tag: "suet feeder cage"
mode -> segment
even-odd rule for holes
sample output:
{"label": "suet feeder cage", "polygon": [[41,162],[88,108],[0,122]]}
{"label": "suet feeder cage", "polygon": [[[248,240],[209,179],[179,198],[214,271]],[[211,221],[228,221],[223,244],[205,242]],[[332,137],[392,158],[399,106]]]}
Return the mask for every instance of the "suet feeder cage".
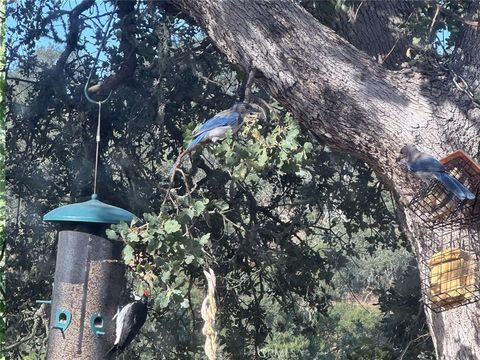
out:
{"label": "suet feeder cage", "polygon": [[474,200],[468,200],[460,201],[452,194],[438,181],[433,181],[423,189],[416,194],[410,203],[409,206],[418,217],[429,227],[433,228],[450,225],[469,226],[475,226],[480,220],[480,166],[466,154],[462,150],[458,150],[439,161],[445,166],[448,173],[456,178],[472,192],[477,196]]}
{"label": "suet feeder cage", "polygon": [[480,300],[480,276],[479,270],[480,247],[478,241],[480,234],[478,228],[470,228],[448,227],[434,230],[423,245],[420,268],[423,273],[422,280],[422,290],[427,306],[436,312],[444,311]]}
{"label": "suet feeder cage", "polygon": [[123,242],[105,239],[103,235],[108,226],[122,221],[131,222],[134,215],[125,210],[100,202],[94,194],[91,200],[60,207],[51,211],[44,216],[44,221],[59,223],[63,228],[58,234],[57,254],[47,355],[47,360],[68,359],[103,359],[107,351],[113,344],[115,337],[115,322],[111,321],[117,310],[121,293],[124,287],[124,265],[121,257]]}

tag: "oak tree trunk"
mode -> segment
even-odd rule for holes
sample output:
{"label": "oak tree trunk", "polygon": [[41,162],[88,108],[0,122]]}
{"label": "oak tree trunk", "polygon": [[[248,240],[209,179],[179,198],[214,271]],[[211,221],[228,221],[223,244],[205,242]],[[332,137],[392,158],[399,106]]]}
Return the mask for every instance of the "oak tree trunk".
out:
{"label": "oak tree trunk", "polygon": [[[440,157],[460,148],[479,161],[480,109],[473,107],[470,100],[452,84],[448,74],[431,73],[423,69],[410,68],[398,71],[390,71],[360,49],[368,51],[355,35],[347,36],[357,47],[321,23],[301,7],[286,0],[171,0],[198,23],[222,53],[232,62],[247,70],[252,67],[258,70],[256,82],[293,113],[296,119],[317,138],[336,149],[353,155],[363,160],[373,168],[380,179],[393,193],[397,202],[400,222],[419,258],[422,254],[422,241],[427,234],[423,225],[407,206],[419,183],[395,161],[400,149],[405,143],[417,143],[423,150]],[[425,308],[438,359],[480,359],[480,307],[477,303],[436,314]],[[480,52],[470,45],[480,43],[479,30],[469,30],[463,58],[457,59],[457,68],[465,70],[463,76],[474,84],[479,72],[478,68]],[[373,11],[370,3],[365,11]]]}

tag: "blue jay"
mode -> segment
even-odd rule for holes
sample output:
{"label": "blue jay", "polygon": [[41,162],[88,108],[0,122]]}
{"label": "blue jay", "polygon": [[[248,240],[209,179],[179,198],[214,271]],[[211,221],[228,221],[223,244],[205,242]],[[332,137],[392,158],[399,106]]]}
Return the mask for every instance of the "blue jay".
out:
{"label": "blue jay", "polygon": [[259,111],[250,104],[241,102],[243,103],[235,103],[230,109],[222,111],[202,124],[199,128],[193,135],[193,139],[187,147],[177,158],[170,173],[171,182],[180,163],[185,155],[191,152],[198,146],[209,141],[215,143],[225,138],[227,132],[231,129],[234,134],[240,129],[243,124],[245,115]]}
{"label": "blue jay", "polygon": [[399,160],[402,158],[407,157],[407,164],[408,170],[412,172],[417,176],[423,180],[437,179],[439,181],[443,184],[445,188],[455,195],[461,201],[467,199],[471,200],[475,198],[475,195],[454,177],[448,174],[442,164],[432,156],[422,152],[413,144],[407,144],[401,149],[400,153],[401,155],[396,159]]}

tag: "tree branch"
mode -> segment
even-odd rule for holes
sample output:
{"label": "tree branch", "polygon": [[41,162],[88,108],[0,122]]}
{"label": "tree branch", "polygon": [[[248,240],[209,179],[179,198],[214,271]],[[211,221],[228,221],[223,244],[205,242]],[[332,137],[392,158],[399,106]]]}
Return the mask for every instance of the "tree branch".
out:
{"label": "tree branch", "polygon": [[118,11],[118,15],[120,19],[121,38],[120,39],[119,51],[124,53],[121,61],[119,70],[114,74],[108,77],[102,82],[93,86],[88,89],[89,92],[99,94],[107,94],[114,89],[132,79],[137,65],[136,48],[134,34],[136,28],[134,14],[136,0],[117,1]]}
{"label": "tree branch", "polygon": [[336,12],[333,16],[322,10],[325,5],[313,0],[306,0],[301,3],[309,12],[323,23],[330,27],[338,34],[360,50],[364,51],[378,62],[390,69],[397,69],[401,63],[408,61],[406,51],[411,43],[411,36],[404,33],[401,28],[408,20],[415,9],[410,1],[369,1],[353,2],[349,11]]}
{"label": "tree branch", "polygon": [[54,71],[58,73],[63,69],[68,58],[72,52],[76,49],[80,34],[80,27],[81,21],[79,18],[80,14],[95,4],[95,0],[84,0],[78,5],[72,9],[69,15],[69,28],[66,40],[67,45],[57,61],[55,65]]}
{"label": "tree branch", "polygon": [[[456,69],[466,80],[468,84],[471,88],[472,92],[477,94],[479,101],[480,99],[480,28],[470,26],[465,28],[464,34],[459,45],[459,49],[454,57],[454,61]],[[474,18],[472,14],[478,13],[477,17],[480,17],[480,3],[476,2],[472,2],[468,7],[467,12],[470,18]],[[480,120],[480,113],[476,115]],[[476,23],[480,23],[479,19]]]}
{"label": "tree branch", "polygon": [[369,56],[355,48],[331,30],[321,24],[302,8],[290,1],[255,0],[249,1],[229,0],[222,1],[174,0],[175,4],[181,8],[205,30],[215,45],[233,62],[244,68],[255,67],[258,71],[257,82],[294,114],[297,120],[306,128],[330,146],[355,155],[370,164],[383,179],[389,181],[393,169],[397,169],[394,159],[404,142],[414,142],[415,127],[420,132],[427,126],[431,118],[430,100],[422,94],[420,84],[423,80],[420,75],[406,73],[398,74],[388,71],[370,60]]}

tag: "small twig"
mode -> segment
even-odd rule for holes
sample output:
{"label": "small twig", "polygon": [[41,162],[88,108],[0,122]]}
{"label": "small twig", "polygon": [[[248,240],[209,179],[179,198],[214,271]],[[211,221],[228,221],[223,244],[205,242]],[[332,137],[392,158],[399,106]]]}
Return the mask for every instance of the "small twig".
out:
{"label": "small twig", "polygon": [[[381,61],[382,65],[386,60],[391,54],[397,45],[401,37],[399,36],[390,50],[387,54]],[[413,12],[412,11],[406,20],[405,20],[401,26],[405,25],[409,21],[413,14]]]}
{"label": "small twig", "polygon": [[358,13],[360,9],[364,3],[364,1],[362,1],[357,8],[354,15],[352,16],[354,17],[349,17],[349,22],[353,23],[355,22],[358,15]]}
{"label": "small twig", "polygon": [[31,80],[27,79],[18,78],[18,77],[7,76],[6,79],[8,81],[14,81],[25,82],[31,84],[38,84],[38,81]]}
{"label": "small twig", "polygon": [[205,81],[205,82],[209,82],[213,84],[217,85],[223,88],[224,86],[225,85],[221,83],[211,79],[203,75],[199,72],[196,72],[195,75],[199,78]]}
{"label": "small twig", "polygon": [[195,145],[181,152],[178,156],[174,164],[170,173],[170,184],[173,183],[174,178],[177,171],[181,171],[179,169],[180,164],[182,163],[183,159],[186,155],[190,153],[200,145],[201,144],[195,144]]}
{"label": "small twig", "polygon": [[387,54],[381,61],[381,63],[384,63],[386,60],[391,54],[397,45],[400,39],[400,37],[398,37],[391,49]]}
{"label": "small twig", "polygon": [[247,81],[245,87],[244,97],[243,101],[247,103],[251,102],[250,101],[251,95],[251,90],[253,83],[256,71],[253,67],[252,69],[250,69]]}
{"label": "small twig", "polygon": [[403,360],[404,357],[407,351],[411,344],[415,342],[424,337],[429,336],[429,333],[428,333],[421,335],[416,338],[417,339],[410,340],[405,348],[402,352],[400,358],[399,356],[399,360]]}
{"label": "small twig", "polygon": [[23,344],[24,343],[29,341],[35,337],[39,326],[42,320],[43,323],[43,316],[41,315],[44,311],[46,307],[46,304],[42,304],[35,312],[33,316],[34,320],[35,318],[30,335],[22,339],[17,342],[6,347],[5,346],[5,351],[8,351],[13,349]]}
{"label": "small twig", "polygon": [[431,35],[432,31],[439,13],[440,13],[440,5],[437,5],[436,8],[435,14],[434,14],[431,25],[430,24],[429,35]]}
{"label": "small twig", "polygon": [[480,28],[480,20],[466,19],[465,19],[460,16],[456,14],[451,10],[447,9],[443,6],[437,5],[439,11],[443,13],[445,16],[450,17],[454,19],[463,23],[463,24],[478,28]]}

